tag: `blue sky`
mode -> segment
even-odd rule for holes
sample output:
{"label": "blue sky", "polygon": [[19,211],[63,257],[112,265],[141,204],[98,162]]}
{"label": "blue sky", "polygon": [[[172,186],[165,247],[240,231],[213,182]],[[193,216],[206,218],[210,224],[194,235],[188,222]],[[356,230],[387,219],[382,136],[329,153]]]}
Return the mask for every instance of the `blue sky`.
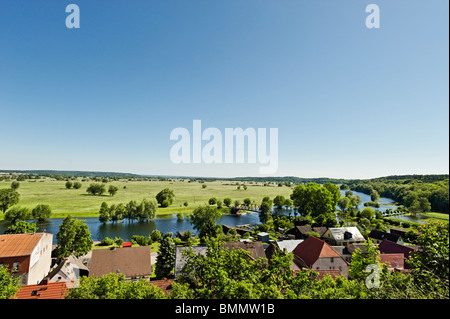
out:
{"label": "blue sky", "polygon": [[[0,169],[41,169],[111,171],[150,174],[232,177],[259,175],[259,164],[173,164],[168,154],[175,141],[168,139],[173,128],[182,127],[192,131],[192,120],[201,119],[203,128],[278,128],[278,176],[361,178],[406,174],[448,173],[449,159],[449,14],[448,1],[349,0],[345,1],[255,0],[199,1],[195,0],[109,1],[56,0],[44,1],[5,0],[0,2]],[[369,29],[365,27],[366,5],[376,3],[380,9],[380,29]],[[80,7],[80,29],[67,29],[65,7],[72,2]]]}

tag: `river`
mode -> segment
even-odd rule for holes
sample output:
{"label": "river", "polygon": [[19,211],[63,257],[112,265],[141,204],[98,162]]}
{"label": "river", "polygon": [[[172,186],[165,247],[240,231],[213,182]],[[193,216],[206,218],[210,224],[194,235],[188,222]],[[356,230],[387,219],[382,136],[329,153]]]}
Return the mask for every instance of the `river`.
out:
{"label": "river", "polygon": [[[148,237],[151,232],[156,229],[163,233],[172,232],[175,236],[178,231],[184,231],[188,230],[196,234],[198,234],[193,228],[187,216],[180,222],[175,215],[168,215],[170,216],[160,217],[148,222],[129,222],[125,220],[119,223],[110,223],[104,224],[98,221],[98,217],[94,217],[78,218],[85,221],[91,233],[91,239],[95,241],[100,241],[107,237],[111,238],[120,237],[125,241],[129,241],[133,235],[140,235]],[[220,218],[217,224],[224,224],[233,226],[246,224],[255,225],[260,224],[258,213],[250,213],[242,215],[225,215]],[[45,231],[54,235],[54,243],[57,244],[56,236],[63,218],[52,218],[38,224],[39,228],[39,232]],[[391,199],[381,197],[379,201],[381,207],[373,209],[384,212],[387,209],[395,209],[398,207],[392,204],[395,202]],[[356,195],[360,195],[362,202],[358,207],[362,211],[365,207],[363,203],[371,200],[369,195],[358,192],[352,192]],[[294,216],[294,210],[284,208],[280,210],[273,208],[273,212],[278,214]],[[0,221],[0,234],[3,234],[10,224],[8,221]],[[345,196],[345,191],[341,190],[342,196]],[[31,220],[28,222],[35,222],[35,220]]]}
{"label": "river", "polygon": [[[91,239],[95,241],[100,241],[107,237],[111,238],[120,237],[125,241],[129,241],[133,235],[140,235],[148,237],[151,232],[156,229],[163,233],[172,232],[175,236],[178,231],[184,231],[189,230],[195,234],[199,234],[193,228],[187,216],[180,222],[175,215],[169,215],[169,216],[157,218],[147,222],[129,222],[125,220],[119,223],[110,223],[104,224],[99,221],[98,217],[78,218],[85,221],[91,233]],[[223,215],[217,223],[233,226],[247,224],[255,225],[260,224],[258,212],[241,215]],[[63,220],[62,218],[52,218],[38,224],[38,232],[45,232],[53,234],[53,244],[57,243],[56,235]],[[11,223],[4,220],[0,222],[0,234],[4,233]],[[36,222],[36,220],[29,220],[29,222]]]}

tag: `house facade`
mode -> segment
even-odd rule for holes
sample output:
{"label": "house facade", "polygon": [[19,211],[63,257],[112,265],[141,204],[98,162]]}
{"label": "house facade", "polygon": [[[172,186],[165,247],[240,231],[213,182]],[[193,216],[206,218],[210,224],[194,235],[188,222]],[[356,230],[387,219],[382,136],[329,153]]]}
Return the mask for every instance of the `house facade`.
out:
{"label": "house facade", "polygon": [[348,271],[349,267],[347,262],[329,245],[324,241],[312,236],[306,239],[293,250],[294,258],[294,262],[301,267],[310,269],[318,272],[327,270],[338,271],[345,277],[348,278]]}
{"label": "house facade", "polygon": [[25,285],[37,284],[41,282],[48,273],[51,266],[51,256],[53,235],[46,233],[29,233],[25,234],[14,234],[0,235],[0,265],[5,265],[13,277],[20,277],[20,284]]}

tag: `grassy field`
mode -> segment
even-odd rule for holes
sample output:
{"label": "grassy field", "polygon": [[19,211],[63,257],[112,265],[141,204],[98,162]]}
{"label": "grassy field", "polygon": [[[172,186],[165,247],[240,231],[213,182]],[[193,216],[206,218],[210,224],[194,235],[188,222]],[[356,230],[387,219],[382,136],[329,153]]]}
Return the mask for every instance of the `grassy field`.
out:
{"label": "grassy field", "polygon": [[[68,215],[75,217],[97,217],[101,202],[107,202],[108,205],[122,203],[126,204],[131,200],[139,201],[145,198],[154,200],[157,193],[165,188],[173,189],[175,194],[174,203],[168,208],[158,208],[157,214],[191,213],[197,206],[207,204],[208,198],[215,197],[222,200],[226,197],[230,197],[234,201],[249,198],[259,204],[264,196],[268,196],[273,199],[277,195],[282,195],[288,198],[292,192],[292,188],[284,186],[280,187],[274,185],[266,186],[262,184],[253,184],[245,183],[247,190],[242,187],[239,191],[236,185],[229,182],[205,182],[206,188],[202,188],[203,183],[182,181],[171,182],[167,181],[116,181],[107,183],[106,190],[111,183],[120,189],[114,197],[107,194],[100,196],[89,195],[86,190],[91,182],[82,182],[82,187],[78,189],[65,189],[65,181],[57,181],[48,179],[33,181],[22,181],[18,190],[20,194],[20,199],[18,206],[32,208],[39,204],[48,204],[52,208],[52,218],[64,217]],[[0,189],[10,187],[11,182],[1,182]],[[182,204],[187,201],[189,205],[186,207]],[[0,220],[4,215],[0,213]]]}

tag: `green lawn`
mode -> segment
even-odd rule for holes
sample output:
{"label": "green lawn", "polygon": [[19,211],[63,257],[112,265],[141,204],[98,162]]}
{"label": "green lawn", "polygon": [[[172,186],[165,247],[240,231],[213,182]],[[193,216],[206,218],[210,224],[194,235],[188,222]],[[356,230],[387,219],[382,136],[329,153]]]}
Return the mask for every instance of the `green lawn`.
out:
{"label": "green lawn", "polygon": [[[157,193],[166,187],[174,190],[175,196],[174,203],[168,208],[158,208],[157,214],[163,214],[190,213],[195,207],[207,204],[208,198],[215,197],[222,200],[226,197],[231,197],[233,201],[237,199],[241,201],[248,197],[259,204],[264,196],[268,196],[273,199],[277,195],[282,195],[288,198],[292,191],[290,187],[266,186],[259,184],[246,184],[248,188],[237,190],[237,186],[229,182],[205,182],[206,188],[202,188],[203,184],[196,182],[189,183],[185,181],[170,182],[166,181],[118,181],[107,183],[106,190],[111,183],[120,189],[114,197],[108,195],[96,196],[90,195],[85,191],[91,182],[82,182],[82,186],[79,190],[65,188],[65,181],[58,181],[47,179],[35,181],[22,181],[18,190],[20,197],[19,206],[32,208],[39,204],[48,204],[52,208],[52,218],[63,217],[70,215],[76,217],[96,217],[101,204],[104,200],[108,205],[128,202],[133,199],[139,201],[145,198],[154,200]],[[0,185],[0,189],[10,187],[11,183],[2,181]],[[186,207],[182,204],[187,201],[190,204]],[[0,214],[0,219],[3,219],[3,214]]]}

